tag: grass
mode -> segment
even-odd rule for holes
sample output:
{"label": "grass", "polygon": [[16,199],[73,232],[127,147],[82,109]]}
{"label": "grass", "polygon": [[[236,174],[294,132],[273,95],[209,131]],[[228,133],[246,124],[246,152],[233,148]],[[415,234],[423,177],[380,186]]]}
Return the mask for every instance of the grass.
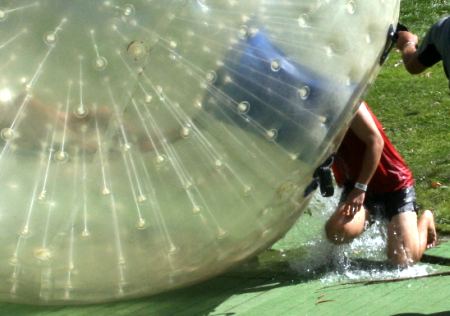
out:
{"label": "grass", "polygon": [[[416,181],[417,200],[422,209],[434,209],[438,229],[441,234],[450,234],[450,94],[449,83],[443,71],[442,62],[426,70],[423,74],[415,76],[408,74],[401,63],[401,56],[399,52],[393,51],[368,94],[366,98],[376,114],[383,124],[389,137],[408,163],[414,174]],[[422,38],[429,27],[441,17],[450,12],[450,3],[446,0],[411,0],[403,2],[399,21]]]}

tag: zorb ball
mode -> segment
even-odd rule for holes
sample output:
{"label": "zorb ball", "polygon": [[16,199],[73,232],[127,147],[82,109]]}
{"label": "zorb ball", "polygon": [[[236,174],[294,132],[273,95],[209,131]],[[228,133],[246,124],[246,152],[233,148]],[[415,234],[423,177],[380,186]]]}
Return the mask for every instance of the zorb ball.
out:
{"label": "zorb ball", "polygon": [[0,300],[38,304],[87,303],[148,295],[200,281],[215,275],[268,247],[285,234],[301,214],[307,204],[314,170],[337,146],[363,93],[377,72],[390,27],[396,24],[400,0],[214,0],[91,0],[1,0],[0,8]]}

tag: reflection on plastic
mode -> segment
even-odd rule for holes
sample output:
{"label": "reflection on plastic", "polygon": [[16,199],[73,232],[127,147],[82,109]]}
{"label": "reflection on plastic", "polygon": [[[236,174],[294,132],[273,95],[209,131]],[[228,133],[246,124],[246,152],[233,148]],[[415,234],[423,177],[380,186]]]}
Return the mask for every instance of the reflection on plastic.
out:
{"label": "reflection on plastic", "polygon": [[0,9],[0,287],[1,300],[41,304],[92,302],[147,295],[206,279],[264,249],[283,236],[301,214],[308,201],[303,195],[315,168],[337,145],[338,135],[347,125],[359,98],[375,75],[389,25],[397,21],[399,1],[326,1],[316,0],[278,1],[258,0],[238,1],[134,0],[125,5],[123,1],[45,0],[3,0]]}

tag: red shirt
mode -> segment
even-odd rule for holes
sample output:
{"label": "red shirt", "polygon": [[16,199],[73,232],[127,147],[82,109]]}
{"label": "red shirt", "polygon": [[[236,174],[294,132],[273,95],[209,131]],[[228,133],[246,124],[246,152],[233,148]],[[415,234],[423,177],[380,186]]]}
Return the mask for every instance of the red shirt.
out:
{"label": "red shirt", "polygon": [[[414,181],[412,173],[401,156],[384,133],[382,125],[377,119],[367,105],[367,107],[384,141],[384,145],[380,161],[375,172],[368,185],[368,191],[376,193],[392,192],[410,187],[414,185]],[[337,184],[342,187],[344,184],[353,186],[360,172],[364,153],[366,145],[349,129],[346,134],[336,154],[333,166],[333,170]]]}

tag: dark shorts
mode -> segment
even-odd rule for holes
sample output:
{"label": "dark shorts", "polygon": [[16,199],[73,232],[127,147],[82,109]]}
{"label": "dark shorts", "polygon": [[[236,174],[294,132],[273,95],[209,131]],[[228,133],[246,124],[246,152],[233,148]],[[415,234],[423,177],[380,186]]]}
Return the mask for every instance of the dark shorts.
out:
{"label": "dark shorts", "polygon": [[[388,219],[389,221],[396,215],[405,212],[413,211],[417,213],[418,209],[416,202],[416,196],[414,187],[410,187],[408,188],[392,192],[375,194],[367,191],[364,205],[369,212],[374,217],[382,217]],[[345,187],[341,196],[341,201],[345,201],[346,197],[352,189],[352,187]]]}

